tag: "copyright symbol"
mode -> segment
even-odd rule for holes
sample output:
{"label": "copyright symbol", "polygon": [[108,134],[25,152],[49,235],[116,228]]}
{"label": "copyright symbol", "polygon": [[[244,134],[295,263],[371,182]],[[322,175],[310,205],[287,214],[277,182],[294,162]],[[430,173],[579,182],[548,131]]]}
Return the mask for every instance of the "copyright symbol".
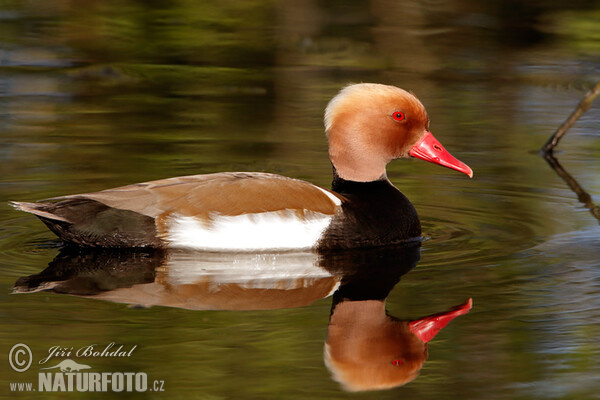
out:
{"label": "copyright symbol", "polygon": [[22,343],[18,343],[12,347],[9,353],[9,358],[8,356],[10,366],[17,372],[23,372],[27,370],[31,366],[32,362],[32,354],[31,350],[27,345]]}

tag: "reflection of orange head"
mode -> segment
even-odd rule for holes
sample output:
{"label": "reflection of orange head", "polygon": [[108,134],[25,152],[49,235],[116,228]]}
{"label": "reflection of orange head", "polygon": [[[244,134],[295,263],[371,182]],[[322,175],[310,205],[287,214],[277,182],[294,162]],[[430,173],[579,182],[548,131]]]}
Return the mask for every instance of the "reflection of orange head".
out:
{"label": "reflection of orange head", "polygon": [[384,301],[375,300],[353,301],[342,301],[335,306],[331,316],[325,348],[325,363],[336,381],[340,382],[345,389],[351,391],[386,389],[406,384],[416,378],[427,357],[427,343],[448,323],[457,316],[467,313],[473,304],[470,298],[465,304],[453,308],[446,312],[426,317],[413,321],[401,321],[394,319],[386,314]]}
{"label": "reflection of orange head", "polygon": [[397,321],[385,314],[384,302],[375,300],[341,302],[336,306],[331,318],[325,350],[325,363],[332,373],[334,379],[342,384],[346,390],[355,391],[391,388],[405,384],[416,378],[427,356],[427,345],[411,332],[407,321]]}

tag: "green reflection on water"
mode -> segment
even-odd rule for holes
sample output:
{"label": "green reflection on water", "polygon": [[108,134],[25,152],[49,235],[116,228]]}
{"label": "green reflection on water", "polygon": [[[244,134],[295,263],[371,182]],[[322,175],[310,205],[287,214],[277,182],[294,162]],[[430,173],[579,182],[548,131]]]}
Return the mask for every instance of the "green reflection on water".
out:
{"label": "green reflection on water", "polygon": [[[362,398],[589,398],[597,394],[598,358],[598,225],[561,180],[531,150],[537,149],[570,112],[588,86],[597,80],[597,26],[590,22],[599,10],[586,2],[550,2],[546,5],[488,2],[477,5],[462,0],[434,6],[418,2],[211,2],[87,2],[11,2],[0,4],[0,137],[1,199],[30,200],[173,176],[228,170],[272,171],[328,186],[331,174],[322,127],[322,111],[329,98],[346,82],[375,81],[412,89],[429,109],[433,131],[449,150],[475,168],[474,181],[414,160],[390,164],[389,177],[416,204],[427,236],[420,265],[403,279],[387,300],[390,314],[416,318],[474,296],[474,312],[446,330],[430,347],[430,358],[417,381],[394,391],[353,395]],[[167,397],[236,398],[346,398],[323,364],[322,351],[331,303],[326,299],[304,308],[269,311],[191,311],[165,308],[131,309],[122,305],[58,295],[8,295],[17,278],[42,271],[57,253],[52,237],[39,222],[0,205],[0,241],[3,325],[0,333],[1,353],[22,340],[40,353],[52,345],[77,346],[115,341],[139,346],[134,359],[98,361],[98,368],[115,371],[131,368],[165,380]],[[596,108],[591,110],[561,145],[560,160],[594,198],[599,194],[598,144],[595,135],[600,117]],[[22,379],[10,370],[2,376],[2,395],[9,382]]]}

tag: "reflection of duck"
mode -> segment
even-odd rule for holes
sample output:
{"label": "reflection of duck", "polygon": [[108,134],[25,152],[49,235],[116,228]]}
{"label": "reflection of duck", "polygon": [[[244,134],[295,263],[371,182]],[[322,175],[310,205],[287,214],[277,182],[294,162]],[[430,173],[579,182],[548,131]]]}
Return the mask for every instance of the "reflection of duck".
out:
{"label": "reflection of duck", "polygon": [[25,293],[48,291],[146,307],[163,306],[197,310],[238,310],[290,308],[303,306],[330,295],[336,288],[340,279],[318,266],[318,255],[308,252],[289,253],[235,254],[174,251],[116,251],[112,250],[65,248],[45,270],[38,274],[21,278],[14,284],[14,293]]}
{"label": "reflection of duck", "polygon": [[288,308],[304,306],[333,294],[333,302],[325,348],[325,361],[334,378],[349,390],[381,389],[401,385],[415,378],[427,356],[427,343],[452,319],[467,312],[471,307],[470,301],[447,312],[411,321],[399,320],[385,313],[385,299],[403,275],[413,269],[420,257],[420,242],[402,246],[318,253],[309,252],[285,253],[241,253],[235,254],[175,251],[115,251],[65,248],[45,270],[38,274],[18,279],[14,286],[14,294],[47,291],[134,305],[150,306],[157,305],[195,310],[248,310]]}
{"label": "reflection of duck", "polygon": [[[472,305],[471,298],[464,304],[442,313],[417,319],[413,321],[400,320],[388,315],[385,310],[385,299],[402,275],[414,267],[419,259],[418,247],[409,247],[390,251],[380,250],[371,254],[371,265],[364,264],[353,272],[345,274],[338,289],[335,293],[325,347],[325,362],[336,381],[340,382],[345,389],[352,391],[384,389],[402,385],[415,379],[427,357],[427,343],[445,326],[454,318],[468,312]],[[368,262],[368,256],[360,262]]]}
{"label": "reflection of duck", "polygon": [[[196,252],[177,250],[140,250],[88,249],[65,246],[45,270],[37,274],[18,279],[14,286],[14,293],[28,293],[48,291],[134,305],[151,306],[155,305],[199,310],[204,309],[239,310],[291,308],[306,305],[332,294],[344,279],[344,291],[336,291],[336,297],[352,289],[354,283],[362,279],[363,283],[356,289],[366,294],[365,285],[374,282],[373,290],[382,291],[382,300],[403,274],[409,271],[419,259],[420,243],[414,243],[404,246],[318,253],[310,252],[236,253]],[[368,279],[376,270],[384,285]]]}
{"label": "reflection of duck", "polygon": [[386,166],[392,159],[413,156],[472,175],[471,169],[448,153],[429,131],[429,119],[424,107],[414,95],[396,87],[374,84],[358,84],[346,87],[328,105],[325,114],[325,126],[329,144],[329,154],[334,167],[333,192],[302,181],[267,173],[224,173],[181,177],[131,185],[98,192],[60,197],[44,203],[11,203],[18,209],[35,214],[55,233],[65,241],[87,246],[118,247],[165,247],[225,251],[232,250],[334,248],[352,248],[404,242],[419,237],[421,233],[417,214],[409,200],[390,183],[386,176]]}
{"label": "reflection of duck", "polygon": [[403,385],[415,379],[427,357],[427,343],[446,325],[454,318],[468,312],[472,305],[471,298],[464,304],[446,312],[410,321],[403,321],[387,315],[384,301],[376,300],[345,301],[338,304],[334,309],[331,316],[325,348],[325,361],[335,380],[341,383],[345,389],[352,391],[384,389]]}

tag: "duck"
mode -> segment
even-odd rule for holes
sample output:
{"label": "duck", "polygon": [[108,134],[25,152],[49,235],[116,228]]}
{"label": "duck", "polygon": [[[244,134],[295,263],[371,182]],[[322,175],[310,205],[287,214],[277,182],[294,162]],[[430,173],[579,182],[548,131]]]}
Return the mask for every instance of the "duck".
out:
{"label": "duck", "polygon": [[321,251],[391,245],[421,240],[421,225],[415,208],[406,196],[391,183],[387,176],[386,165],[393,160],[413,157],[456,170],[472,177],[472,169],[449,153],[430,131],[428,114],[424,106],[413,93],[394,86],[375,83],[358,83],[345,86],[330,100],[325,109],[324,122],[329,154],[333,169],[333,182],[330,190],[305,181],[265,172],[225,172],[169,178],[129,185],[95,192],[62,196],[35,202],[9,202],[13,207],[35,215],[65,243],[85,247],[120,248],[177,248],[207,251],[278,251],[311,250]]}

